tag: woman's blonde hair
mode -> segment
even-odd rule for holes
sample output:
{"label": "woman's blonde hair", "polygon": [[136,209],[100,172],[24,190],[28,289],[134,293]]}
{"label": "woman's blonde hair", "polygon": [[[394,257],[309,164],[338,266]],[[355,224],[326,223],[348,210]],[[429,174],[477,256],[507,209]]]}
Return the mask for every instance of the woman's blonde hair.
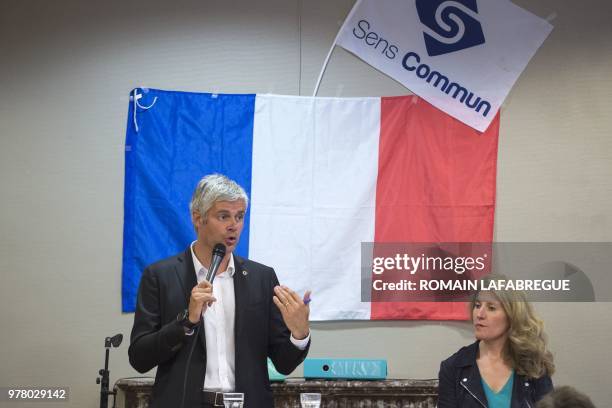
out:
{"label": "woman's blonde hair", "polygon": [[[515,370],[517,374],[533,378],[539,378],[545,375],[552,376],[555,370],[552,353],[547,348],[547,337],[544,331],[543,321],[536,316],[533,307],[526,299],[524,292],[516,290],[488,290],[499,300],[508,318],[509,325],[508,334],[508,341],[504,351],[505,357]],[[493,281],[508,280],[504,277],[491,275],[483,279],[480,287],[489,288],[489,282]],[[472,311],[478,299],[479,292],[473,296],[470,306]]]}

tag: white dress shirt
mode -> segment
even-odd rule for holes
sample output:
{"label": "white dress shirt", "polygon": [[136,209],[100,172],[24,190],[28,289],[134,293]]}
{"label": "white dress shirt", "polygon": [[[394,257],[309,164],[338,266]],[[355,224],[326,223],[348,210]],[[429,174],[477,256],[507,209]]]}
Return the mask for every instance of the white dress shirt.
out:
{"label": "white dress shirt", "polygon": [[[227,270],[217,274],[213,281],[213,295],[217,300],[202,313],[204,325],[206,344],[206,371],[204,383],[204,390],[235,391],[235,340],[234,336],[235,316],[235,303],[234,282],[233,278],[235,271],[234,257],[231,253]],[[205,278],[207,271],[196,256],[194,250],[195,240],[191,245],[191,253],[198,283],[202,282]],[[310,337],[310,332],[305,339],[298,340],[291,335],[290,340],[298,349],[303,350],[307,347]],[[192,335],[193,331],[187,334]]]}
{"label": "white dress shirt", "polygon": [[[235,387],[235,341],[234,336],[235,314],[235,305],[234,282],[233,277],[235,270],[233,254],[230,254],[227,270],[217,274],[213,281],[213,295],[217,300],[207,307],[203,314],[203,318],[207,351],[206,360],[206,371],[204,383],[204,388],[208,390],[233,391]],[[191,250],[198,283],[202,282],[205,278],[207,270],[196,257],[192,243]]]}

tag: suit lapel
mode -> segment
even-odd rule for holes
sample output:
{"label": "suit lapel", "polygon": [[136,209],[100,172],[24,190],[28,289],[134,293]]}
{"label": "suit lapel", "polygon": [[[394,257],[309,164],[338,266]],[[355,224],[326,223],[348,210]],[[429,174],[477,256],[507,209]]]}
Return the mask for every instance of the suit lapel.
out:
{"label": "suit lapel", "polygon": [[[523,403],[525,401],[529,401],[528,396],[524,387],[528,386],[529,382],[525,377],[519,375],[514,372],[514,380],[512,393],[511,408],[521,408],[525,406]],[[526,406],[531,406],[527,404]]]}
{"label": "suit lapel", "polygon": [[472,370],[470,370],[468,376],[461,379],[461,380],[472,394],[476,398],[482,403],[488,405],[481,378],[477,365],[474,365]]}
{"label": "suit lapel", "polygon": [[[193,287],[197,285],[197,278],[190,247],[188,247],[184,253],[178,256],[178,263],[176,267],[176,271],[178,279],[180,282],[184,295],[185,303],[183,308],[188,308],[189,304],[189,301]],[[203,321],[201,320],[198,336],[203,347],[206,351],[206,344],[203,326]]]}
{"label": "suit lapel", "polygon": [[244,264],[244,260],[240,257],[234,255],[235,266],[234,283],[235,307],[235,328],[234,326],[236,345],[238,344],[237,338],[239,339],[244,329],[245,324],[244,323],[245,310],[249,302],[249,292],[248,285],[249,275],[248,270],[245,269]]}
{"label": "suit lapel", "polygon": [[184,253],[178,256],[178,263],[175,270],[183,291],[185,300],[185,308],[187,308],[189,304],[189,300],[191,295],[191,291],[196,284],[197,286],[197,278],[191,254],[191,249],[188,247]]}
{"label": "suit lapel", "polygon": [[487,401],[484,390],[479,370],[476,362],[479,344],[479,340],[469,346],[464,350],[461,353],[457,360],[456,365],[461,368],[460,382],[463,387],[467,389],[471,396],[470,398],[475,398],[483,404],[487,405]]}

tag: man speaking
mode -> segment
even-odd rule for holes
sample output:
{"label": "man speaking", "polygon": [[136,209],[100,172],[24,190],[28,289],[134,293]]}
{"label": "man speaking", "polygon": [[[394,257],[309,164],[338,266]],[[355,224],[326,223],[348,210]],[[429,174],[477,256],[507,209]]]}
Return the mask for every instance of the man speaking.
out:
{"label": "man speaking", "polygon": [[153,395],[152,407],[223,407],[222,392],[240,392],[245,394],[245,407],[255,408],[274,407],[267,371],[267,356],[271,359],[279,372],[289,374],[305,359],[310,345],[308,291],[302,299],[290,289],[280,285],[273,269],[233,254],[243,228],[248,198],[243,188],[223,175],[213,174],[203,178],[196,187],[190,205],[191,215],[197,238],[184,252],[153,264],[146,268],[141,279],[129,350],[129,362],[138,371],[143,373],[157,366]]}

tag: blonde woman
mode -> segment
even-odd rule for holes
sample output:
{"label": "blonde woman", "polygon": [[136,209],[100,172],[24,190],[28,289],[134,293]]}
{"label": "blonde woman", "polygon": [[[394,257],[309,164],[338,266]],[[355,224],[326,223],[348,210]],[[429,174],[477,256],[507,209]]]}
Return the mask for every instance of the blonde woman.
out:
{"label": "blonde woman", "polygon": [[535,316],[532,306],[527,302],[522,291],[481,291],[471,301],[471,313],[476,342],[463,348],[440,364],[438,408],[517,408],[521,407],[533,408],[536,402],[553,389],[551,377],[555,369],[552,356],[548,349],[542,321]]}

